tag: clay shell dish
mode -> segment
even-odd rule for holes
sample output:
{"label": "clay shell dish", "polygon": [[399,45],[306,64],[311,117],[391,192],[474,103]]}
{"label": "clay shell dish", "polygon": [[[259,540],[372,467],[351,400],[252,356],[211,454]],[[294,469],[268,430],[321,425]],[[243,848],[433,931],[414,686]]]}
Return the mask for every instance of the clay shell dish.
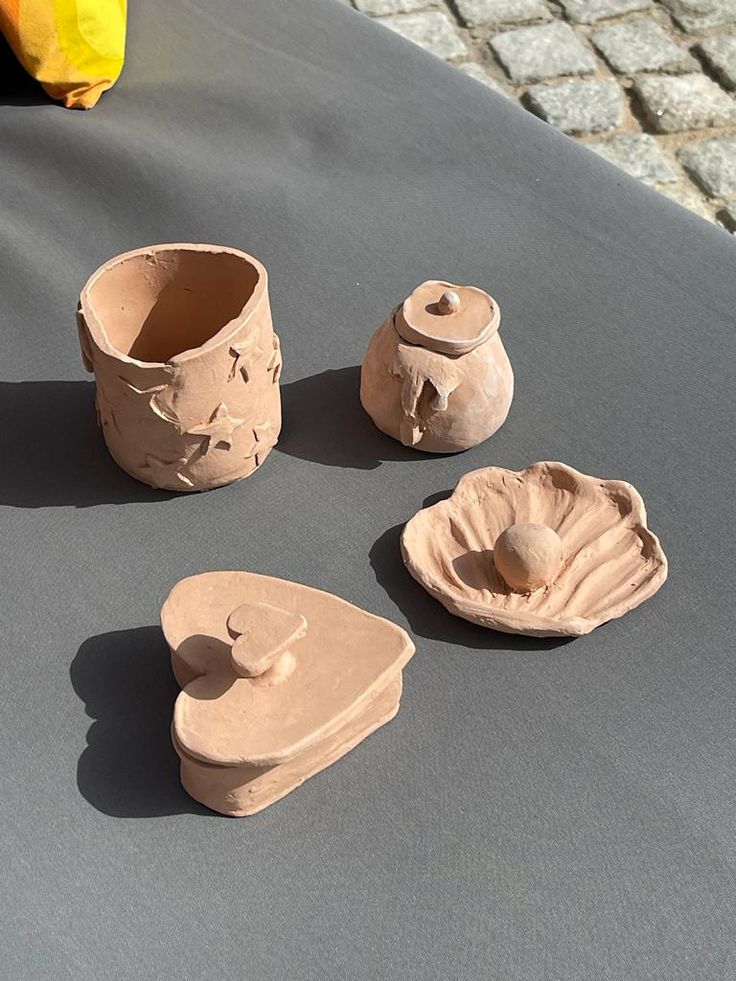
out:
{"label": "clay shell dish", "polygon": [[[624,481],[595,479],[559,462],[539,462],[520,472],[493,467],[473,471],[462,477],[450,498],[417,513],[406,525],[400,542],[404,561],[412,576],[453,614],[497,631],[538,636],[580,636],[634,608],[656,593],[667,578],[667,561],[657,538],[647,527],[644,503],[635,488]],[[494,543],[509,527],[548,525],[562,542],[562,564],[547,584],[527,592],[512,589],[498,572],[493,559]]]}

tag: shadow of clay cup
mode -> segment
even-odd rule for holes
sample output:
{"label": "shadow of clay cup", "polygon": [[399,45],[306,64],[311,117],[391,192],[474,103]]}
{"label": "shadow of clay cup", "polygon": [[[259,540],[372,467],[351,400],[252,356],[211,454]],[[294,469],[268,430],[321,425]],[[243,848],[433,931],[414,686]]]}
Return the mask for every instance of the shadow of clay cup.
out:
{"label": "shadow of clay cup", "polygon": [[236,249],[204,244],[162,244],[135,250],[110,259],[91,276],[81,292],[77,320],[84,367],[95,374],[98,421],[111,456],[131,476],[154,487],[183,492],[211,489],[248,476],[261,465],[276,442],[281,426],[279,380],[281,369],[280,345],[272,325],[265,267],[256,259]]}

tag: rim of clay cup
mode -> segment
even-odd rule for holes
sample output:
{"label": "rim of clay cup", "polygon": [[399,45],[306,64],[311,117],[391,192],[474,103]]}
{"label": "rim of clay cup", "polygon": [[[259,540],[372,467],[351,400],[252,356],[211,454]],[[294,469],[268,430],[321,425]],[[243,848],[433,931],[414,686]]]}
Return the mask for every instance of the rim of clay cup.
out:
{"label": "rim of clay cup", "polygon": [[[86,281],[80,293],[79,307],[92,337],[101,351],[126,363],[144,367],[153,366],[158,367],[185,362],[228,341],[243,326],[256,310],[267,288],[268,274],[265,266],[254,256],[233,247],[203,243],[161,243],[131,250],[112,257],[97,268]],[[177,251],[205,252],[217,254],[223,253],[235,256],[254,268],[257,274],[257,280],[251,295],[235,317],[222,326],[216,333],[202,344],[182,351],[166,361],[149,361],[137,359],[121,351],[111,343],[104,327],[93,311],[89,297],[91,289],[108,270],[135,257]]]}

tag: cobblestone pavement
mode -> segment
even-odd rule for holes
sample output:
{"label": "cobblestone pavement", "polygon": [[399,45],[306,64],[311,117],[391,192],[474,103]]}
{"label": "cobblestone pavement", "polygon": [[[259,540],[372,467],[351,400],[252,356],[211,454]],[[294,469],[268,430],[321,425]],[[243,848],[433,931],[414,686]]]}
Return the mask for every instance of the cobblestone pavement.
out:
{"label": "cobblestone pavement", "polygon": [[452,64],[478,82],[517,101],[550,124],[581,141],[619,167],[703,217],[736,233],[736,0],[342,0]]}

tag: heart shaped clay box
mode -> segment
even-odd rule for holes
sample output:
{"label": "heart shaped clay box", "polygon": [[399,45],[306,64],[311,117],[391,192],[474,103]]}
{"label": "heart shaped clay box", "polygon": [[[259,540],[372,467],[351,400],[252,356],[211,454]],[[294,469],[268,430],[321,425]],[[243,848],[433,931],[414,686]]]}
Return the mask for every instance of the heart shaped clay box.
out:
{"label": "heart shaped clay box", "polygon": [[242,571],[204,573],[182,580],[172,590],[162,609],[162,627],[172,653],[173,671],[182,689],[175,706],[171,737],[181,761],[181,780],[192,797],[218,812],[236,816],[252,814],[279,799],[310,776],[334,762],[397,713],[402,689],[402,669],[415,651],[406,631],[329,593],[284,580]]}
{"label": "heart shaped clay box", "polygon": [[597,479],[558,462],[540,462],[519,473],[492,466],[463,475],[451,497],[419,512],[406,524],[400,541],[404,561],[411,574],[453,614],[498,631],[539,636],[576,636],[588,633],[606,621],[623,615],[656,593],[667,577],[667,561],[656,536],[647,527],[644,503],[635,488],[624,481]]}

